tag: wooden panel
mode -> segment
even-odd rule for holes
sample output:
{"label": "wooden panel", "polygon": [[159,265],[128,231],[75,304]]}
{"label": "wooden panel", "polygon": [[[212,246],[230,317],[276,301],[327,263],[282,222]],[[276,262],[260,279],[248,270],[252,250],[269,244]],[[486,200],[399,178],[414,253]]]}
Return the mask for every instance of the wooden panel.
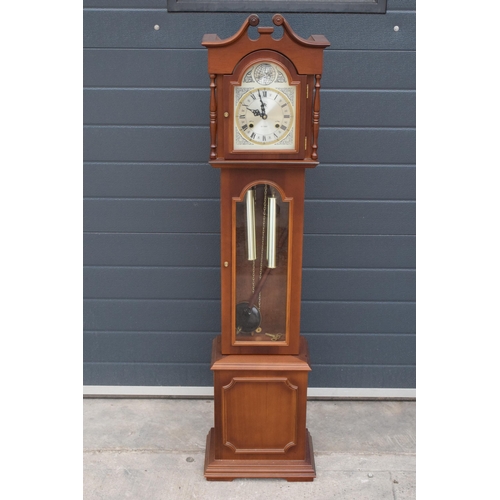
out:
{"label": "wooden panel", "polygon": [[256,454],[284,454],[292,447],[297,445],[298,437],[298,388],[285,376],[266,376],[260,375],[252,377],[236,376],[232,378],[231,382],[223,387],[221,391],[222,419],[222,443],[235,453]]}
{"label": "wooden panel", "polygon": [[[129,48],[131,49],[87,49],[83,51],[84,83],[85,87],[108,87],[175,88],[180,89],[187,88],[208,89],[210,81],[207,72],[207,57],[206,50],[202,48],[194,50],[154,50]],[[416,86],[416,59],[414,51],[356,51],[346,50],[332,51],[326,50],[324,54],[324,72],[321,82],[322,90],[335,89],[414,90]],[[208,121],[208,107],[206,113]],[[190,63],[184,64],[187,59]]]}
{"label": "wooden panel", "polygon": [[[227,13],[215,15],[208,13],[169,13],[165,11],[153,10],[85,10],[83,15],[84,27],[84,47],[91,48],[199,48],[202,36],[206,33],[216,33],[222,40],[234,35],[235,27],[239,28],[248,15],[244,13]],[[303,38],[307,38],[312,34],[323,34],[331,43],[331,49],[362,50],[415,50],[415,14],[405,12],[389,12],[384,15],[361,14],[357,15],[347,14],[326,15],[322,14],[287,14],[286,18],[294,31]],[[272,26],[271,14],[261,16],[261,26]],[[394,25],[400,26],[400,31],[394,32]],[[160,26],[160,30],[153,30],[156,24]],[[194,28],[186,31],[186,26]]]}
{"label": "wooden panel", "polygon": [[209,481],[231,481],[238,478],[264,478],[285,479],[290,482],[305,481],[313,481],[316,476],[312,439],[307,429],[305,431],[305,445],[301,451],[299,459],[274,460],[273,456],[267,455],[267,459],[255,459],[255,455],[241,460],[216,458],[218,439],[215,428],[211,428],[207,437],[206,446],[206,454],[204,466],[204,476]]}

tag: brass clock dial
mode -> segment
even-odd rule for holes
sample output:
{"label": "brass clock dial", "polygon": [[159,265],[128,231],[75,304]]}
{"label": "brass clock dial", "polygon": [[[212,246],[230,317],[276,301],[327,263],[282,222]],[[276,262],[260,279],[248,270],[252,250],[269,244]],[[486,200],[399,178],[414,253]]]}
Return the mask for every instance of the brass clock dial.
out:
{"label": "brass clock dial", "polygon": [[260,88],[249,90],[239,101],[236,108],[236,125],[239,132],[245,139],[253,144],[264,146],[274,144],[282,140],[291,132],[294,122],[293,106],[287,96],[282,92],[276,89]]}
{"label": "brass clock dial", "polygon": [[296,86],[290,83],[286,70],[280,65],[270,61],[261,61],[254,64],[246,70],[241,84],[234,86],[233,141],[233,150],[238,151],[294,151],[296,147],[296,109],[297,93]]}

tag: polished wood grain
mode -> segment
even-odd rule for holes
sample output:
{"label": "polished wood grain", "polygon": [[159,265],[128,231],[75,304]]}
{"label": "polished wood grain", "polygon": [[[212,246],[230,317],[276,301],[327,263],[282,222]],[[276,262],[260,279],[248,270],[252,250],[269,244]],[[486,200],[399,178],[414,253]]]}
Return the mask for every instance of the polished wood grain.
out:
{"label": "polished wood grain", "polygon": [[217,125],[217,116],[216,83],[216,75],[211,73],[210,78],[210,136],[211,144],[210,159],[216,159],[217,155],[216,151],[217,145],[216,141]]}
{"label": "polished wood grain", "polygon": [[309,369],[307,342],[302,338],[300,344],[301,349],[298,356],[284,355],[223,355],[221,351],[221,338],[217,337],[213,343],[211,368],[214,374],[214,390],[216,453],[218,459],[238,459],[271,460],[272,455],[275,459],[300,460],[305,458],[307,385]]}
{"label": "polished wood grain", "polygon": [[271,464],[268,460],[243,459],[235,460],[217,459],[215,452],[215,430],[213,427],[207,436],[204,470],[205,478],[210,481],[231,481],[238,478],[274,478],[285,479],[289,482],[306,482],[313,481],[316,476],[315,464],[313,450],[312,439],[307,429],[305,433],[307,434],[305,456],[303,460],[273,460]]}
{"label": "polished wood grain", "polygon": [[[224,125],[219,128],[219,139],[223,147],[217,149],[217,156],[226,160],[244,160],[250,158],[258,161],[271,159],[282,160],[289,160],[304,159],[306,155],[305,143],[303,139],[307,133],[307,121],[306,102],[312,100],[307,97],[307,76],[298,74],[292,61],[277,51],[265,50],[250,53],[238,63],[231,74],[220,77],[221,94],[218,118],[220,123]],[[296,150],[288,151],[264,151],[260,152],[238,151],[233,150],[234,138],[234,87],[241,84],[249,68],[260,61],[271,61],[277,63],[285,70],[290,85],[296,87],[296,97],[295,112],[296,116],[295,137]]]}
{"label": "polished wood grain", "polygon": [[[273,38],[274,27],[257,27],[258,39],[248,37],[248,29],[259,25],[259,17],[252,13],[234,35],[224,40],[213,34],[205,35],[202,43],[208,50],[208,69],[210,76],[210,165],[220,169],[221,203],[221,335],[213,341],[211,369],[214,375],[214,427],[208,434],[205,461],[205,477],[209,480],[230,480],[241,477],[284,478],[290,481],[312,481],[316,475],[311,438],[306,426],[307,385],[310,368],[307,342],[300,335],[300,320],[304,210],[305,169],[318,165],[317,140],[319,131],[320,81],[323,69],[323,51],[330,44],[323,35],[314,35],[305,40],[294,33],[287,21],[277,13],[273,18],[274,25],[284,27],[281,38]],[[289,84],[295,87],[294,150],[234,149],[234,93],[251,66],[260,61],[268,61],[279,65],[286,74]],[[238,210],[248,189],[260,185],[263,193],[272,188],[277,199],[279,194],[283,217],[281,241],[286,249],[281,254],[280,265],[264,272],[262,256],[259,274],[263,272],[265,279],[258,284],[255,279],[255,260],[251,265],[238,254],[237,220],[242,220],[243,212]],[[236,328],[236,305],[252,306],[260,292],[259,311],[273,330],[279,324],[279,337],[271,340],[265,337],[269,332],[260,327],[250,332],[241,325]],[[262,193],[257,213],[262,223],[261,249],[263,253],[265,211],[265,197]],[[265,305],[263,289],[267,295]]]}
{"label": "polished wood grain", "polygon": [[221,338],[217,337],[213,343],[211,368],[214,374],[214,388],[215,424],[207,439],[205,478],[215,480],[231,480],[237,477],[279,477],[291,480],[311,480],[316,476],[312,454],[312,442],[306,427],[306,406],[308,374],[310,370],[307,342],[301,338],[299,355],[224,355],[221,351]]}
{"label": "polished wood grain", "polygon": [[[232,168],[222,168],[221,173],[221,313],[222,353],[227,354],[299,354],[302,267],[305,173],[305,168],[283,169],[268,169],[256,168],[250,169]],[[254,184],[267,184],[275,186],[280,192],[283,200],[289,203],[288,248],[286,291],[286,342],[253,341],[245,343],[236,338],[235,324],[236,298],[236,223],[235,219],[236,203],[241,202],[247,189]]]}
{"label": "polished wood grain", "polygon": [[[255,40],[250,38],[247,33],[249,27],[258,25],[260,21],[257,15],[249,16],[235,35],[226,39],[222,40],[215,34],[205,34],[201,44],[208,48],[209,53],[208,72],[218,74],[231,74],[236,65],[243,57],[252,52],[266,49],[275,50],[284,54],[293,54],[293,61],[299,74],[315,74],[322,73],[323,63],[323,50],[331,44],[323,35],[312,35],[307,39],[302,38],[293,31],[289,24],[283,17],[278,14],[273,17],[273,23],[277,26],[283,26],[283,36],[277,40],[271,36],[274,30],[264,29],[259,29],[260,37]],[[217,53],[217,57],[211,57],[211,53]]]}
{"label": "polished wood grain", "polygon": [[219,335],[213,340],[211,357],[212,363],[212,370],[223,371],[233,371],[239,368],[242,362],[248,370],[262,371],[271,370],[279,366],[279,371],[311,371],[309,360],[309,352],[305,338],[300,337],[300,349],[298,355],[267,354],[264,356],[256,356],[252,354],[245,354],[229,355],[223,354],[221,347],[222,341],[222,337]]}
{"label": "polished wood grain", "polygon": [[[318,83],[323,70],[323,50],[330,45],[327,39],[321,35],[312,35],[306,40],[295,33],[283,16],[276,14],[273,18],[274,26],[283,26],[283,34],[281,38],[273,38],[274,27],[258,27],[258,39],[253,39],[248,36],[248,29],[252,26],[257,26],[260,21],[257,15],[252,14],[245,21],[237,32],[229,38],[222,40],[215,34],[205,34],[201,44],[208,48],[208,70],[211,77],[211,102],[210,109],[211,129],[211,145],[210,160],[248,160],[265,161],[270,159],[281,160],[302,160],[308,162],[317,159],[317,136],[319,121],[319,86],[314,87],[314,75]],[[298,119],[295,129],[296,138],[294,151],[233,151],[233,142],[234,118],[233,114],[234,100],[233,87],[241,82],[249,66],[260,60],[273,61],[285,68],[290,84],[297,87],[296,112]],[[313,120],[313,93],[317,102],[315,108],[315,116]],[[214,112],[217,116],[214,124]],[[215,130],[216,140],[212,136]],[[217,75],[214,82],[213,75]]]}
{"label": "polished wood grain", "polygon": [[[297,445],[297,418],[298,412],[297,404],[299,387],[293,384],[288,377],[273,375],[263,376],[258,373],[253,376],[233,376],[229,384],[222,387],[222,423],[223,433],[222,440],[223,444],[237,454],[285,454],[289,448]],[[234,418],[234,412],[236,408],[240,409],[239,418]],[[255,394],[258,394],[258,405],[254,401]],[[273,411],[277,405],[280,411]],[[290,416],[283,420],[283,415]]]}
{"label": "polished wood grain", "polygon": [[317,74],[315,77],[314,102],[313,109],[313,129],[312,152],[311,157],[314,161],[318,158],[317,149],[318,147],[317,142],[319,130],[320,106],[320,83],[321,75]]}

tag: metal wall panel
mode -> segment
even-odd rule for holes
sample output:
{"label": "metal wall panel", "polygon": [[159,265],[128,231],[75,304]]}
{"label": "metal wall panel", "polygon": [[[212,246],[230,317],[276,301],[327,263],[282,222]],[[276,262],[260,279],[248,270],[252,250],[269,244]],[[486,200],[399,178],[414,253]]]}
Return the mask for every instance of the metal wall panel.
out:
{"label": "metal wall panel", "polygon": [[[123,233],[85,232],[84,237],[84,266],[194,266],[216,266],[220,260],[220,239],[218,234],[180,233]],[[380,253],[387,256],[389,250],[384,247]]]}
{"label": "metal wall panel", "polygon": [[[84,355],[87,361],[93,363],[195,363],[202,364],[206,362],[207,350],[211,351],[212,333],[190,332],[85,332]],[[396,358],[399,365],[412,364],[415,356],[414,335],[410,334],[405,335],[383,334],[307,334],[308,339],[313,347],[315,364],[328,365],[335,364],[348,365],[394,365]],[[171,345],[177,346],[174,350]]]}
{"label": "metal wall panel", "polygon": [[[88,198],[112,197],[119,198],[208,198],[219,199],[219,171],[215,169],[207,169],[207,163],[174,164],[156,163],[96,163],[86,163],[84,171],[84,196]],[[343,165],[321,164],[314,171],[314,175],[307,176],[306,195],[307,200],[322,199],[348,200],[352,199],[375,200],[415,200],[415,167],[411,165]]]}
{"label": "metal wall panel", "polygon": [[[123,89],[94,88],[84,90],[84,120],[86,124],[101,125],[177,126],[205,126],[206,118],[202,104],[208,103],[209,91],[204,89]],[[322,127],[415,127],[415,92],[373,91],[353,91],[324,89],[320,100],[325,111],[321,116]]]}
{"label": "metal wall panel", "polygon": [[[192,232],[203,233],[219,232],[219,200],[197,199],[193,200],[177,199],[86,199],[84,203],[84,230],[91,232],[162,232],[177,233]],[[331,200],[319,202],[308,200],[305,204],[305,232],[319,234],[371,234],[378,235],[415,234],[415,202],[361,201]]]}
{"label": "metal wall panel", "polygon": [[[153,331],[157,332],[168,331],[207,332],[220,333],[220,301],[205,299],[201,300],[181,299],[84,299],[85,331]],[[392,333],[399,334],[414,333],[415,321],[415,306],[414,302],[366,301],[303,301],[302,308],[301,331],[306,334],[311,333]]]}
{"label": "metal wall panel", "polygon": [[[207,54],[200,44],[203,33],[231,36],[247,14],[168,13],[162,0],[84,0],[84,100],[84,383],[90,385],[122,385],[211,386],[209,359],[212,339],[220,330],[219,259],[219,172],[208,165],[209,133]],[[310,344],[312,366],[310,387],[415,388],[415,0],[388,0],[387,14],[290,14],[285,17],[301,37],[322,33],[333,43],[325,53],[319,146],[320,166],[306,173],[303,297],[301,329]],[[262,25],[270,25],[271,14],[261,14]]]}
{"label": "metal wall panel", "polygon": [[[216,33],[222,39],[232,36],[249,15],[245,13],[169,13],[165,10],[85,9],[83,18],[85,23],[84,38],[84,46],[88,48],[116,48],[199,49],[202,35],[206,33]],[[389,12],[383,15],[366,14],[287,14],[286,19],[299,36],[307,38],[312,34],[324,34],[331,43],[330,50],[415,50],[415,15],[411,12],[401,11]],[[271,25],[272,14],[263,12],[260,16],[262,25]],[[249,31],[257,36],[256,26]],[[400,26],[399,32],[394,32],[394,25]],[[154,29],[155,24],[159,26],[159,30]],[[276,29],[277,37],[281,30]]]}
{"label": "metal wall panel", "polygon": [[[124,267],[87,266],[84,270],[83,280],[85,291],[84,298],[101,299],[208,299],[217,300],[220,295],[220,271],[218,267],[158,267],[154,266],[142,267]],[[370,270],[348,269],[306,269],[303,273],[303,283],[304,287],[303,300],[338,301],[415,301],[415,270],[392,270],[382,269]]]}
{"label": "metal wall panel", "polygon": [[[85,126],[84,131],[84,160],[88,162],[122,161],[127,162],[164,162],[167,157],[173,162],[201,162],[206,154],[206,144],[209,140],[209,132],[207,127],[166,126]],[[319,159],[328,163],[403,164],[414,164],[416,160],[415,155],[415,129],[387,128],[325,128],[319,132]]]}
{"label": "metal wall panel", "polygon": [[[86,8],[161,8],[165,8],[165,0],[84,0],[82,5]],[[387,5],[387,10],[415,10],[416,0],[388,0]]]}
{"label": "metal wall panel", "polygon": [[273,12],[278,11],[282,13],[297,12],[362,12],[385,13],[387,0],[331,0],[327,2],[323,0],[308,0],[307,2],[302,0],[274,0],[272,3],[267,0],[253,0],[251,3],[246,0],[166,0],[168,10],[174,12],[194,11],[209,12],[246,12],[251,13],[257,10],[265,12]]}
{"label": "metal wall panel", "polygon": [[[206,371],[210,373],[209,364],[171,363],[124,363],[99,363],[89,362],[84,365],[83,375],[86,385],[93,386],[105,385],[110,386],[170,386],[174,385],[191,386],[209,386],[213,384],[206,384]],[[364,364],[360,365],[331,365],[313,364],[313,370],[309,377],[309,387],[324,387],[324,380],[335,381],[335,387],[350,388],[355,380],[356,387],[371,388],[414,388],[416,384],[415,369],[411,366],[377,365]]]}
{"label": "metal wall panel", "polygon": [[416,261],[415,242],[415,235],[356,235],[350,234],[346,235],[336,234],[305,234],[304,241],[303,267],[338,268],[415,268]]}
{"label": "metal wall panel", "polygon": [[[84,197],[89,198],[209,198],[218,199],[219,187],[219,173],[217,169],[207,168],[207,163],[154,163],[86,163],[84,171]],[[396,179],[398,174],[389,177]]]}
{"label": "metal wall panel", "polygon": [[[205,48],[172,50],[164,49],[117,49],[109,48],[95,49],[85,48],[83,55],[84,72],[83,77],[84,86],[88,88],[124,88],[195,89],[206,90],[210,82],[207,71],[207,56]],[[333,89],[338,90],[352,89],[357,90],[415,90],[416,72],[415,67],[416,57],[414,51],[326,50],[324,54],[324,72],[321,82],[323,90]],[[322,105],[322,113],[327,112]],[[191,64],[184,64],[187,59]]]}
{"label": "metal wall panel", "polygon": [[[214,233],[127,233],[88,232],[84,233],[84,265],[89,266],[206,266],[217,266],[220,260],[220,246],[219,235]],[[337,268],[347,268],[354,269],[361,268],[376,269],[380,268],[411,269],[415,267],[416,260],[415,245],[415,235],[378,235],[304,234],[303,268],[330,268],[333,262]]]}
{"label": "metal wall panel", "polygon": [[403,200],[414,201],[416,192],[416,173],[414,165],[369,165],[320,165],[315,168],[314,176],[307,176],[306,195],[307,200],[317,199],[354,200]]}

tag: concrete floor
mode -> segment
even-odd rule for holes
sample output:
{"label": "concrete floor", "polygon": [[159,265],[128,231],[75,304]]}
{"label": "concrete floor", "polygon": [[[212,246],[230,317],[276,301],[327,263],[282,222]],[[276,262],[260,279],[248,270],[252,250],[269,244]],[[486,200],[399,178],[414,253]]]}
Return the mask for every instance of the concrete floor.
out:
{"label": "concrete floor", "polygon": [[308,401],[307,425],[313,440],[317,477],[313,482],[292,483],[279,479],[237,479],[232,482],[209,482],[204,479],[203,470],[206,436],[213,423],[213,400],[153,399],[84,399],[84,500],[120,500],[127,499],[154,500],[173,499],[240,500],[280,499],[407,500],[416,499],[415,456],[415,430],[416,424],[415,401]]}

